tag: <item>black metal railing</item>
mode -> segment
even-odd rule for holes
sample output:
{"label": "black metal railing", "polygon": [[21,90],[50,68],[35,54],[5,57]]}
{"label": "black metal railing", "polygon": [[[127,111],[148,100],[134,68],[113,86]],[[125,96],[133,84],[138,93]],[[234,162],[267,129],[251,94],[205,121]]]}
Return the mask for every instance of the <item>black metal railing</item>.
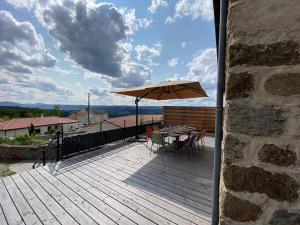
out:
{"label": "black metal railing", "polygon": [[47,144],[46,144],[39,157],[37,158],[32,167],[34,169],[38,167],[42,164],[44,167],[46,163],[46,162],[55,161],[56,154],[55,149],[56,145],[57,146],[56,142],[57,142],[56,138],[51,138]]}
{"label": "black metal railing", "polygon": [[[86,151],[91,150],[95,150],[106,144],[122,140],[126,140],[128,138],[136,136],[136,127],[134,126],[132,127],[125,127],[111,130],[103,131],[92,133],[82,134],[74,136],[64,137],[62,141],[61,153],[57,154],[61,155],[60,159],[68,158]],[[160,125],[162,122],[154,122],[152,123],[144,124],[138,126],[138,135],[144,134],[146,126],[156,125]]]}

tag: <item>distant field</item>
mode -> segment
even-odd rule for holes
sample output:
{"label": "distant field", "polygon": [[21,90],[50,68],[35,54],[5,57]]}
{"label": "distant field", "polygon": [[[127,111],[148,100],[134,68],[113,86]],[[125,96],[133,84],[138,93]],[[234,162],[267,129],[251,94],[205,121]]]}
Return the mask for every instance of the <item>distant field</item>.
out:
{"label": "distant field", "polygon": [[[36,104],[32,105],[20,104],[15,103],[17,106],[1,106],[0,102],[0,121],[6,119],[18,118],[31,117],[38,117],[42,115],[47,116],[56,114],[52,111],[53,105],[47,105],[43,104],[43,105]],[[110,118],[118,117],[122,116],[133,115],[135,114],[135,106],[91,106],[91,110],[103,110],[107,112]],[[143,114],[152,115],[162,114],[162,107],[158,106],[139,106],[139,114]],[[85,108],[87,106],[81,105],[60,105],[60,109],[63,116],[67,117],[71,113]]]}

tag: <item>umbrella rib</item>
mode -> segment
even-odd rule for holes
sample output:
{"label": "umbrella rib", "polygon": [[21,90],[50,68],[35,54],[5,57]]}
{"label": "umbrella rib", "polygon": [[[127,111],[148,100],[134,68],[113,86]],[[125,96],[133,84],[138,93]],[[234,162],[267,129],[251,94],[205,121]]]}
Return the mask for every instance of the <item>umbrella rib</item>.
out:
{"label": "umbrella rib", "polygon": [[179,94],[178,92],[175,92],[178,97],[178,98],[182,99]]}
{"label": "umbrella rib", "polygon": [[198,89],[188,86],[189,85],[179,84],[182,86],[186,87],[186,88],[191,90],[195,92],[197,92],[202,94],[205,93],[201,90],[200,89],[200,93]]}
{"label": "umbrella rib", "polygon": [[160,92],[158,99],[159,101],[160,99],[160,98],[163,93],[164,92]]}
{"label": "umbrella rib", "polygon": [[160,88],[158,87],[154,88],[151,92],[151,90],[146,94],[139,98],[140,101],[143,97],[144,98],[152,92],[153,92],[158,89]]}

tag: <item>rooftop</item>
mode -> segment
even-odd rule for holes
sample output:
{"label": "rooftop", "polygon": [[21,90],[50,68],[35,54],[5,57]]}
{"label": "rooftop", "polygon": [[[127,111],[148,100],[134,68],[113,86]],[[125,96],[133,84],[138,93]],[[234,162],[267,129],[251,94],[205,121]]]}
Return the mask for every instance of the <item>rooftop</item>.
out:
{"label": "rooftop", "polygon": [[210,224],[212,200],[212,179],[213,137],[206,137],[206,149],[202,151],[189,162],[186,155],[165,155],[162,160],[161,154],[149,154],[149,149],[143,143],[126,143],[122,142],[114,143],[98,150],[43,167],[0,179],[0,224],[49,224],[53,225],[60,224],[144,224],[157,224],[161,225],[168,224],[197,224],[206,225]]}
{"label": "rooftop", "polygon": [[18,129],[27,128],[32,124],[37,127],[40,126],[54,125],[63,124],[77,123],[79,121],[73,119],[60,117],[51,116],[49,117],[43,117],[23,118],[15,118],[10,120],[0,121],[0,130],[2,131],[9,130],[13,130]]}
{"label": "rooftop", "polygon": [[[81,110],[76,112],[74,112],[67,118],[76,119],[77,116],[84,116],[88,114],[87,110],[85,109]],[[93,114],[99,115],[100,113],[100,115],[105,114],[107,114],[107,112],[103,110],[90,110],[90,113]]]}
{"label": "rooftop", "polygon": [[[126,127],[131,127],[136,125],[136,116],[134,115],[128,115],[130,116],[125,116],[113,118],[108,119],[107,121],[108,121],[119,126],[123,127],[124,125],[124,119],[126,122]],[[164,116],[162,115],[139,115],[138,123],[139,123],[140,125],[141,119],[143,123],[151,122],[153,117],[153,121],[161,121],[161,118]]]}

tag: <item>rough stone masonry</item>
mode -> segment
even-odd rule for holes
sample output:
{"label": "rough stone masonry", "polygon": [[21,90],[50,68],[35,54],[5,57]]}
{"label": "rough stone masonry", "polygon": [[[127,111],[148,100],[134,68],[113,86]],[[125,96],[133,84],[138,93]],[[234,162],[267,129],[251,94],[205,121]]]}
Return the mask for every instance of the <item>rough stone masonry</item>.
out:
{"label": "rough stone masonry", "polygon": [[220,203],[220,225],[300,225],[300,5],[298,1],[292,0],[228,0],[227,40],[226,47],[226,81],[225,94],[226,100],[224,114],[224,128],[221,178]]}

